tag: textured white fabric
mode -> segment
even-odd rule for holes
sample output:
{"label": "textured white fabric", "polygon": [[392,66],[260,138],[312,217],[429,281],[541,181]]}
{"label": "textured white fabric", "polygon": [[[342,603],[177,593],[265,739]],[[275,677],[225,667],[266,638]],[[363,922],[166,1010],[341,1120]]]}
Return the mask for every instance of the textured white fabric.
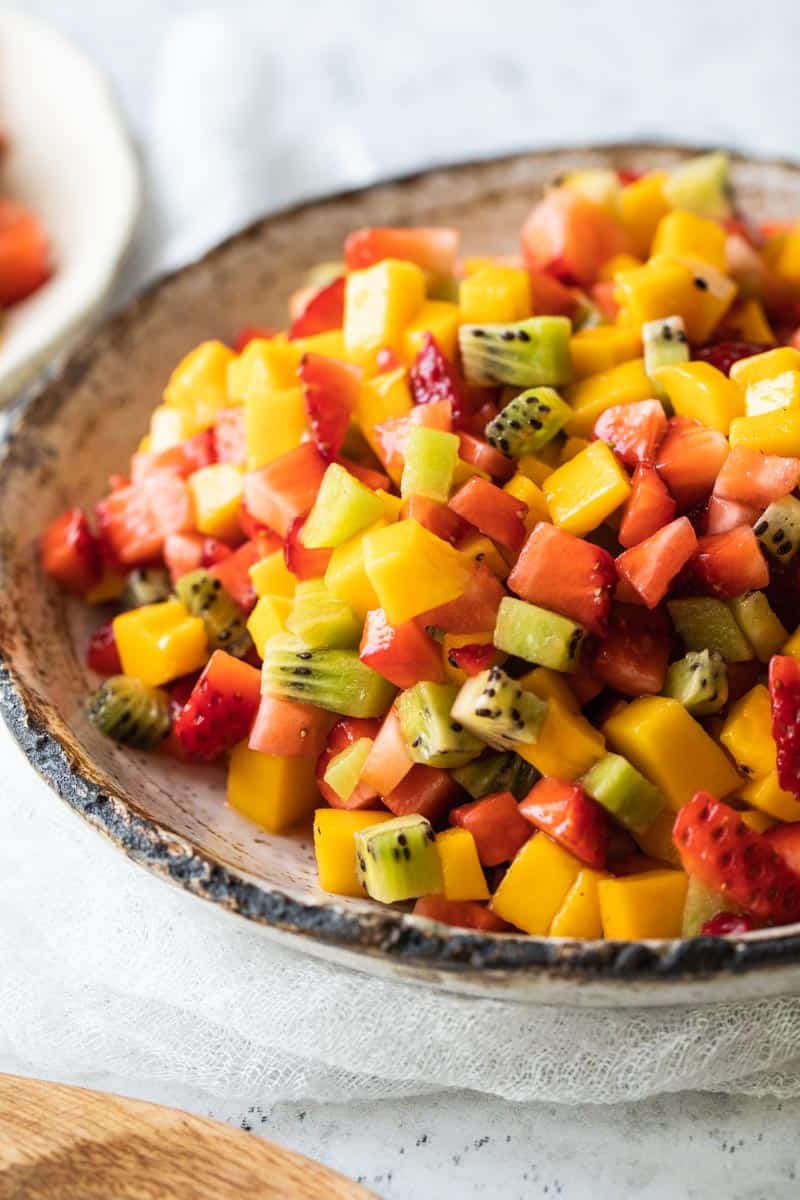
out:
{"label": "textured white fabric", "polygon": [[[467,1000],[345,971],[274,946],[260,932],[150,877],[83,825],[35,778],[2,732],[0,738],[0,1065],[65,1079],[110,1078],[134,1091],[150,1082],[197,1088],[218,1100],[272,1103],[279,1099],[332,1100],[416,1094],[448,1088],[473,1089],[516,1100],[611,1102],[689,1088],[800,1095],[800,998],[694,1010],[586,1012]],[[562,80],[563,59],[543,55],[528,75],[516,27],[498,20],[487,56],[475,55],[487,11],[443,2],[420,11],[426,35],[392,26],[393,57],[364,55],[344,24],[339,43],[319,44],[313,19],[290,42],[280,24],[289,9],[269,4],[271,40],[254,26],[226,21],[222,7],[176,20],[166,34],[157,68],[146,132],[151,211],[134,270],[139,278],[187,258],[241,222],[298,193],[357,183],[381,170],[535,141],[635,135],[644,121],[656,126],[651,56],[630,54],[628,90],[606,87],[587,111],[581,80]],[[682,73],[687,103],[670,114],[671,131],[726,140],[740,129],[771,132],[777,148],[792,144],[791,106],[757,113],[757,125],[741,125],[754,111],[748,100],[737,120],[728,104],[709,113],[688,102],[699,70],[714,71],[701,36],[671,44],[681,24],[668,25],[651,48]],[[612,0],[601,9],[579,4],[585,20],[611,21],[616,29],[638,29],[640,14],[634,0]],[[559,6],[534,6],[538,45],[563,35]],[[359,106],[359,133],[344,116],[355,94],[370,98]],[[297,87],[310,60],[319,68],[313,88]],[[577,105],[551,103],[573,90]],[[362,5],[353,1],[348,12],[357,26]],[[387,122],[387,94],[393,97],[395,119]],[[371,0],[363,0],[363,21],[368,23]],[[475,111],[476,89],[486,111]],[[717,22],[715,40],[729,27]]]}

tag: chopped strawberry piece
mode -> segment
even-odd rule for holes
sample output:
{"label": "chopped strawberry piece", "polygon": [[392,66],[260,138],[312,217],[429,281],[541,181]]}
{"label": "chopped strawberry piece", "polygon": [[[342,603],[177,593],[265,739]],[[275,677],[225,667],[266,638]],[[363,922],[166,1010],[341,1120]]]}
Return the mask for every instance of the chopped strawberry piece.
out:
{"label": "chopped strawberry piece", "polygon": [[189,758],[200,761],[210,761],[222,755],[247,736],[255,718],[260,698],[260,671],[218,649],[212,655],[175,723],[174,730],[177,739]]}
{"label": "chopped strawberry piece", "polygon": [[205,539],[202,535],[195,533],[170,534],[164,541],[163,550],[164,561],[169,570],[173,581],[203,565],[203,548]]}
{"label": "chopped strawberry piece", "polygon": [[626,581],[634,590],[638,598],[649,608],[655,608],[666,595],[672,581],[680,572],[695,552],[698,542],[693,528],[687,517],[680,517],[625,552],[616,559],[616,568],[621,580]]}
{"label": "chopped strawberry piece", "polygon": [[312,336],[341,328],[344,320],[345,276],[340,276],[328,284],[313,292],[306,300],[301,310],[292,322],[288,335],[290,340]]}
{"label": "chopped strawberry piece", "polygon": [[524,518],[527,512],[527,505],[509,493],[481,478],[473,477],[448,502],[450,509],[464,520],[473,525],[488,537],[513,554],[519,553],[525,539]]}
{"label": "chopped strawberry piece", "polygon": [[754,506],[762,510],[772,502],[791,493],[800,484],[800,462],[797,458],[768,455],[745,446],[733,446],[714,484],[714,496]]}
{"label": "chopped strawberry piece", "polygon": [[703,524],[705,535],[729,532],[741,525],[753,525],[763,508],[746,504],[734,500],[724,499],[712,493],[708,503]]}
{"label": "chopped strawberry piece", "polygon": [[608,832],[608,819],[605,810],[578,785],[550,777],[545,777],[536,783],[518,809],[523,817],[581,861],[596,869],[603,869],[606,863]]}
{"label": "chopped strawberry piece", "polygon": [[521,814],[516,800],[511,792],[498,792],[454,809],[450,815],[451,824],[465,828],[473,834],[481,864],[487,868],[511,861],[533,834],[530,823]]}
{"label": "chopped strawberry piece", "polygon": [[201,555],[201,566],[207,569],[213,567],[227,558],[233,553],[232,549],[224,542],[210,536],[204,536],[202,540]]}
{"label": "chopped strawberry piece", "polygon": [[442,895],[428,895],[417,900],[413,910],[413,915],[458,928],[473,929],[483,932],[507,932],[513,928],[494,914],[489,908],[476,901],[458,901],[448,900]]}
{"label": "chopped strawberry piece", "polygon": [[444,400],[450,402],[451,410],[454,414],[463,410],[462,385],[454,369],[441,350],[432,334],[427,332],[423,334],[422,343],[408,376],[411,393],[415,404],[419,405]]}
{"label": "chopped strawberry piece", "polygon": [[37,217],[21,205],[11,200],[0,198],[0,308],[6,308],[28,297],[50,278],[52,271],[49,242]]}
{"label": "chopped strawberry piece", "polygon": [[126,564],[146,563],[158,558],[162,552],[165,539],[171,533],[191,532],[194,523],[193,506],[187,485],[181,477],[170,471],[159,470],[148,474],[137,483],[118,489],[97,505],[96,512],[101,535],[108,544],[119,561]]}
{"label": "chopped strawberry piece", "polygon": [[270,327],[255,325],[248,325],[241,328],[235,335],[233,341],[233,348],[237,354],[241,354],[250,342],[254,340],[269,340],[276,336],[277,331]]}
{"label": "chopped strawberry piece", "polygon": [[344,799],[325,781],[324,776],[330,761],[348,747],[363,738],[374,740],[381,728],[380,720],[345,718],[335,724],[329,734],[325,747],[318,760],[316,771],[317,785],[322,797],[331,807],[349,810],[367,808],[375,802],[377,795],[375,789],[360,781],[350,795]]}
{"label": "chopped strawberry piece", "polygon": [[121,476],[112,476],[109,482],[111,491],[119,490],[131,482],[140,483],[149,475],[164,471],[170,471],[185,478],[201,468],[210,465],[216,458],[212,431],[206,430],[168,449],[156,454],[138,452],[133,456],[131,466],[131,480],[126,480]]}
{"label": "chopped strawberry piece", "polygon": [[453,273],[459,245],[459,233],[454,229],[442,227],[395,228],[391,227],[374,227],[357,230],[349,234],[345,242],[345,261],[349,270],[357,270],[371,266],[384,259],[391,258],[413,262],[435,276],[448,276]]}
{"label": "chopped strawberry piece", "polygon": [[777,768],[780,787],[800,797],[800,662],[787,655],[774,655],[769,663],[769,685],[772,708],[772,731],[777,750]]}
{"label": "chopped strawberry piece", "polygon": [[673,838],[686,872],[708,887],[719,891],[748,913],[762,921],[774,924],[789,924],[800,919],[800,878],[779,855],[764,836],[748,828],[735,810],[704,792],[699,792],[678,812],[673,831]]}
{"label": "chopped strawberry piece", "polygon": [[441,825],[460,794],[460,790],[448,771],[416,763],[394,789],[383,797],[384,804],[396,817],[416,813],[425,817],[435,826]]}
{"label": "chopped strawberry piece", "polygon": [[792,870],[800,875],[800,822],[779,823],[763,834],[779,855],[785,860]]}
{"label": "chopped strawberry piece", "polygon": [[90,530],[86,516],[80,508],[75,507],[67,510],[49,524],[42,537],[40,554],[42,569],[59,583],[65,590],[77,594],[85,594],[99,579],[101,572],[101,556],[98,542]]}
{"label": "chopped strawberry piece", "polygon": [[361,773],[361,779],[366,786],[372,787],[377,795],[384,796],[394,792],[401,782],[414,766],[402,730],[396,708],[394,705],[384,719]]}
{"label": "chopped strawberry piece", "polygon": [[523,225],[521,233],[523,255],[529,268],[547,271],[564,283],[587,286],[595,282],[600,266],[610,258],[629,249],[628,234],[603,208],[568,188],[552,188],[530,212]]}
{"label": "chopped strawberry piece", "polygon": [[617,299],[617,289],[615,281],[599,281],[592,285],[589,291],[590,298],[600,311],[603,318],[608,322],[615,322],[620,309],[620,305]]}
{"label": "chopped strawberry piece", "polygon": [[235,465],[244,465],[247,460],[245,417],[244,405],[220,410],[217,415],[213,431],[214,454],[217,461],[231,463]]}
{"label": "chopped strawberry piece", "polygon": [[735,913],[722,911],[702,924],[700,932],[702,936],[728,936],[748,932],[758,927],[752,917],[743,913]]}
{"label": "chopped strawberry piece", "polygon": [[496,651],[492,643],[471,643],[456,647],[451,647],[447,653],[448,660],[451,666],[462,671],[468,676],[476,675],[492,666],[495,660]]}
{"label": "chopped strawberry piece", "polygon": [[623,462],[631,466],[654,461],[655,453],[667,430],[667,418],[661,403],[653,399],[608,408],[596,421],[593,432],[595,438],[605,441]]}
{"label": "chopped strawberry piece", "polygon": [[249,737],[249,748],[262,753],[286,757],[300,757],[317,759],[324,749],[329,732],[337,720],[336,715],[312,705],[286,698],[263,694],[260,698],[258,709]]}
{"label": "chopped strawberry piece", "polygon": [[[516,469],[515,463],[493,447],[484,438],[465,432],[459,432],[459,455],[462,460],[491,476],[504,482],[511,478]],[[482,422],[484,427],[487,422]]]}
{"label": "chopped strawberry piece", "polygon": [[577,305],[575,294],[551,274],[530,266],[528,270],[530,285],[532,312],[537,315],[562,315],[571,319],[575,313]]}
{"label": "chopped strawberry piece", "polygon": [[617,603],[613,609],[608,635],[598,645],[592,666],[594,671],[607,685],[626,695],[659,694],[663,688],[670,652],[670,641],[664,622],[658,613]]}
{"label": "chopped strawberry piece", "polygon": [[752,528],[748,526],[739,526],[727,532],[699,538],[691,564],[693,571],[712,591],[721,596],[736,597],[750,590],[764,589],[769,582],[769,569]]}
{"label": "chopped strawberry piece", "polygon": [[277,535],[273,535],[270,528],[254,517],[247,507],[246,503],[242,501],[239,511],[238,518],[240,528],[242,532],[247,540],[252,540],[260,534],[267,534],[276,538],[278,542]]}
{"label": "chopped strawberry piece", "polygon": [[729,451],[728,441],[724,434],[691,420],[679,417],[669,420],[667,434],[659,446],[656,459],[656,466],[661,477],[681,508],[688,508],[700,501],[704,501],[711,492]]}
{"label": "chopped strawberry piece", "polygon": [[771,348],[767,344],[748,341],[720,341],[694,349],[693,359],[707,362],[728,376],[732,366],[740,360],[763,352]]}
{"label": "chopped strawberry piece", "polygon": [[303,514],[294,521],[288,531],[283,545],[284,559],[287,567],[298,579],[303,581],[320,578],[324,575],[331,558],[333,551],[327,548],[317,549],[310,549],[304,546],[301,535],[307,517]]}
{"label": "chopped strawberry piece", "polygon": [[411,495],[404,502],[401,512],[402,518],[414,520],[442,539],[456,545],[471,531],[469,525],[464,521],[446,505],[419,495]]}
{"label": "chopped strawberry piece", "polygon": [[531,532],[508,579],[508,588],[528,602],[553,610],[582,624],[590,632],[602,636],[606,633],[612,590],[618,578],[613,559],[607,551],[554,526],[540,521]]}
{"label": "chopped strawberry piece", "polygon": [[327,466],[326,461],[313,443],[307,442],[281,456],[260,469],[244,476],[244,502],[250,514],[282,538],[286,536],[295,520],[309,512],[315,500]]}
{"label": "chopped strawberry piece", "polygon": [[647,463],[636,467],[632,481],[632,491],[625,504],[618,536],[621,545],[627,549],[639,544],[673,520],[676,509],[676,503],[655,468]]}
{"label": "chopped strawberry piece", "polygon": [[219,561],[209,569],[209,574],[214,578],[219,579],[226,592],[231,596],[245,613],[249,613],[256,603],[256,595],[249,573],[249,568],[278,548],[281,543],[274,535],[260,534],[255,538],[245,543],[229,555]]}
{"label": "chopped strawberry piece", "polygon": [[329,460],[335,458],[341,450],[358,399],[360,379],[360,372],[358,368],[318,354],[305,354],[301,360],[299,374],[303,388],[306,408],[313,437],[320,454]]}
{"label": "chopped strawberry piece", "polygon": [[621,168],[617,170],[617,174],[619,181],[622,186],[626,186],[639,180],[642,176],[642,172],[629,168]]}
{"label": "chopped strawberry piece", "polygon": [[437,642],[413,620],[397,625],[390,625],[382,608],[367,613],[362,636],[359,654],[362,661],[398,687],[403,689],[412,687],[421,680],[443,682],[445,677],[441,650]]}
{"label": "chopped strawberry piece", "polygon": [[448,633],[464,633],[487,632],[494,629],[498,609],[505,592],[503,586],[493,573],[484,564],[478,564],[467,588],[461,597],[430,610],[419,618],[425,626],[434,626]]}
{"label": "chopped strawberry piece", "polygon": [[112,622],[107,622],[96,629],[92,634],[89,640],[86,659],[89,669],[103,676],[109,676],[122,673],[122,666],[118,650]]}

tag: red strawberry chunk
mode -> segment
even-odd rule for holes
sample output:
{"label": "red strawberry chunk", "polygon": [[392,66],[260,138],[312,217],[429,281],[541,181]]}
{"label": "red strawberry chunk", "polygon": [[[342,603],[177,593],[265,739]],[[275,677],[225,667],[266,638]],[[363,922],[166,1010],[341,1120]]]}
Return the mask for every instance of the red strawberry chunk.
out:
{"label": "red strawberry chunk", "polygon": [[670,642],[666,627],[659,613],[618,603],[614,605],[608,634],[598,645],[592,664],[593,672],[608,686],[626,695],[659,694],[663,688],[670,652]]}
{"label": "red strawberry chunk", "polygon": [[744,825],[738,812],[707,793],[699,792],[678,813],[673,830],[673,837],[685,871],[707,887],[717,890],[755,918],[773,924],[787,924],[800,920],[800,878],[776,852],[767,838]]}
{"label": "red strawberry chunk", "polygon": [[704,936],[726,936],[739,934],[751,931],[758,926],[748,914],[722,911],[702,924],[700,932]]}
{"label": "red strawberry chunk", "polygon": [[321,578],[325,573],[333,552],[330,548],[310,549],[303,545],[301,535],[306,519],[306,515],[296,518],[288,530],[283,547],[286,566],[299,580],[308,580]]}
{"label": "red strawberry chunk", "polygon": [[101,573],[101,557],[98,542],[90,530],[86,516],[80,508],[75,507],[68,510],[52,521],[42,536],[40,553],[42,569],[59,583],[65,590],[77,594],[84,594],[97,582]]}
{"label": "red strawberry chunk", "polygon": [[422,679],[442,683],[445,677],[441,650],[437,642],[413,620],[395,626],[388,622],[382,608],[367,613],[362,636],[359,654],[362,661],[398,687],[403,689],[411,687]]}
{"label": "red strawberry chunk", "polygon": [[344,456],[339,456],[337,461],[349,471],[355,477],[372,490],[384,490],[389,491],[391,487],[391,481],[387,475],[370,467],[366,466],[362,463]]}
{"label": "red strawberry chunk", "polygon": [[711,492],[717,477],[729,453],[729,444],[724,434],[689,419],[679,417],[669,420],[667,433],[659,447],[656,458],[656,466],[661,477],[680,507],[687,508],[707,497]]}
{"label": "red strawberry chunk", "polygon": [[654,461],[655,453],[667,430],[667,418],[661,403],[653,398],[629,404],[610,407],[596,421],[593,432],[595,438],[605,441],[623,462],[631,466]]}
{"label": "red strawberry chunk", "polygon": [[765,588],[769,582],[769,569],[752,528],[748,526],[739,526],[727,532],[707,536],[698,540],[697,547],[691,563],[694,573],[716,594],[727,597],[739,596],[747,591]]}
{"label": "red strawberry chunk", "polygon": [[513,554],[519,553],[525,539],[524,518],[527,512],[527,505],[495,485],[478,477],[473,477],[449,500],[449,506],[457,515],[477,528],[488,537]]}
{"label": "red strawberry chunk", "polygon": [[577,858],[592,868],[603,869],[606,863],[608,834],[608,820],[605,810],[578,785],[546,776],[536,784],[519,806],[521,815]]}
{"label": "red strawberry chunk", "polygon": [[765,832],[764,836],[778,853],[796,873],[800,874],[800,822],[779,823]]}
{"label": "red strawberry chunk", "polygon": [[676,504],[655,468],[647,464],[640,464],[635,470],[632,481],[632,491],[625,504],[618,536],[623,547],[629,548],[638,544],[672,521],[676,510]]}
{"label": "red strawberry chunk", "polygon": [[637,545],[627,550],[616,559],[616,568],[621,580],[626,581],[634,590],[638,598],[649,608],[655,608],[666,595],[672,582],[693,555],[697,546],[697,539],[693,528],[687,517],[681,517],[665,526]]}
{"label": "red strawberry chunk", "polygon": [[218,649],[212,655],[175,723],[174,730],[177,740],[190,758],[200,761],[210,761],[220,756],[247,737],[256,715],[260,698],[260,672],[255,668]]}
{"label": "red strawberry chunk", "polygon": [[388,257],[413,262],[435,276],[447,276],[453,273],[459,242],[459,231],[445,227],[421,227],[413,228],[373,227],[352,231],[345,240],[345,261],[349,270],[364,269]]}
{"label": "red strawberry chunk", "polygon": [[453,413],[462,411],[463,407],[462,385],[454,369],[441,350],[432,334],[427,332],[423,335],[421,347],[409,372],[409,383],[414,403],[419,405],[444,400],[450,402]]}
{"label": "red strawberry chunk", "polygon": [[256,603],[256,595],[249,573],[249,568],[274,551],[280,546],[280,541],[271,534],[259,534],[256,538],[245,543],[213,566],[208,570],[211,576],[220,580],[224,589],[236,602],[245,613],[249,613]]}
{"label": "red strawberry chunk", "polygon": [[309,512],[314,502],[328,463],[314,444],[304,443],[258,470],[244,476],[244,500],[249,513],[284,539],[295,520]]}
{"label": "red strawberry chunk", "polygon": [[269,340],[276,336],[277,331],[270,327],[255,325],[248,325],[241,328],[235,335],[233,341],[233,347],[237,354],[241,354],[250,342],[254,340]]}
{"label": "red strawberry chunk", "polygon": [[358,399],[361,372],[358,368],[318,354],[305,354],[300,364],[299,375],[303,388],[306,408],[313,437],[320,454],[329,460],[339,455]]}
{"label": "red strawberry chunk", "polygon": [[413,915],[460,928],[479,930],[483,932],[508,932],[512,927],[497,916],[486,906],[474,901],[451,901],[440,895],[428,895],[417,900],[413,910]]}
{"label": "red strawberry chunk", "polygon": [[732,341],[728,340],[714,343],[697,348],[693,353],[693,359],[707,362],[728,376],[732,366],[740,360],[763,352],[771,348],[767,344],[748,341]]}
{"label": "red strawberry chunk", "polygon": [[313,705],[286,698],[263,694],[260,699],[258,710],[249,735],[249,747],[258,752],[286,757],[301,757],[317,759],[324,749],[329,732],[336,721],[336,715]]}
{"label": "red strawberry chunk", "polygon": [[214,453],[217,461],[241,465],[245,464],[247,459],[245,416],[244,405],[222,409],[217,415],[213,431]]}
{"label": "red strawberry chunk", "polygon": [[800,662],[787,655],[774,655],[769,663],[769,685],[772,708],[772,731],[777,749],[777,770],[780,787],[800,797]]}
{"label": "red strawberry chunk", "polygon": [[394,789],[383,797],[384,804],[396,817],[416,813],[426,817],[434,826],[440,826],[460,794],[460,790],[448,771],[416,763]]}
{"label": "red strawberry chunk", "polygon": [[[515,463],[493,447],[483,438],[467,432],[459,432],[459,455],[462,460],[491,476],[504,482],[511,478],[515,471]],[[482,423],[482,428],[487,424],[490,417]]]}
{"label": "red strawberry chunk", "polygon": [[468,676],[473,676],[491,667],[495,659],[495,649],[491,643],[471,643],[458,647],[451,647],[447,654],[448,660],[452,666],[463,671]]}
{"label": "red strawberry chunk", "polygon": [[528,272],[530,284],[532,310],[535,315],[562,315],[572,318],[576,311],[577,303],[575,294],[551,274],[529,266]]}
{"label": "red strawberry chunk", "polygon": [[292,322],[288,335],[290,340],[312,336],[342,327],[344,316],[345,286],[345,276],[340,276],[328,284],[315,291],[308,297],[299,313]]}
{"label": "red strawberry chunk", "polygon": [[509,588],[526,601],[557,612],[578,622],[590,632],[602,636],[606,633],[612,593],[617,577],[614,561],[607,551],[554,526],[540,521],[532,530],[508,579]]}
{"label": "red strawberry chunk", "polygon": [[736,528],[741,525],[753,525],[762,511],[761,507],[744,504],[734,500],[723,499],[713,493],[709,500],[704,519],[704,531],[706,535],[724,533]]}
{"label": "red strawberry chunk", "polygon": [[772,502],[791,493],[800,483],[800,459],[766,454],[744,446],[733,446],[714,484],[714,496],[754,506],[762,510]]}
{"label": "red strawberry chunk", "polygon": [[112,622],[107,622],[96,629],[92,634],[88,643],[86,660],[89,669],[103,676],[109,676],[122,673],[122,667],[119,655]]}
{"label": "red strawberry chunk", "polygon": [[503,586],[493,573],[484,564],[478,564],[467,588],[461,597],[429,611],[419,618],[424,625],[435,626],[448,633],[464,633],[487,632],[494,629],[498,609],[505,592]]}
{"label": "red strawberry chunk", "polygon": [[454,809],[450,815],[451,824],[463,827],[473,834],[482,866],[489,867],[511,861],[519,850],[532,835],[531,824],[521,814],[515,797],[509,792],[498,792]]}
{"label": "red strawberry chunk", "polygon": [[401,512],[403,518],[416,521],[442,539],[456,545],[471,531],[469,525],[465,522],[445,504],[417,495],[411,495],[404,502]]}

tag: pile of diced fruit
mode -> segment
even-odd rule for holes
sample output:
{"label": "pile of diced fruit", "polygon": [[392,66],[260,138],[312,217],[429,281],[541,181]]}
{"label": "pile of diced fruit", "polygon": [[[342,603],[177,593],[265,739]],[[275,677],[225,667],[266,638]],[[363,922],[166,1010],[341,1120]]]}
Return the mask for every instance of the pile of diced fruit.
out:
{"label": "pile of diced fruit", "polygon": [[43,534],[42,565],[64,588],[117,611],[91,638],[87,665],[104,678],[88,703],[96,728],[129,747],[160,748],[189,762],[227,761],[227,804],[274,834],[312,820],[320,887],[330,893],[414,904],[414,913],[459,927],[593,940],[731,934],[800,920],[800,353],[800,223],[753,224],[735,203],[726,156],[711,153],[650,174],[589,169],[569,174],[549,189],[524,220],[519,257],[462,257],[455,229],[367,228],[347,237],[343,262],[321,265],[291,298],[289,330],[246,329],[231,347],[219,341],[199,345],[175,368],[126,476],[115,475],[91,522],[79,507],[62,514]]}

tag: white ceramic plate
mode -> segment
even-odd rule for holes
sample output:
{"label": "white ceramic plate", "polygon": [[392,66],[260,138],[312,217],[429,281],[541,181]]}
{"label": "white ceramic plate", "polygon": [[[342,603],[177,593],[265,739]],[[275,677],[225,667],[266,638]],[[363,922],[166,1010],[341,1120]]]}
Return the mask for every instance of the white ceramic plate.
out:
{"label": "white ceramic plate", "polygon": [[106,297],[134,233],[140,206],[140,178],[135,154],[104,77],[81,51],[51,27],[12,10],[0,7],[0,126],[12,143],[3,174],[2,188],[37,212],[50,236],[55,266],[53,278],[29,298],[10,310],[0,332],[0,403],[11,399],[98,309]]}

